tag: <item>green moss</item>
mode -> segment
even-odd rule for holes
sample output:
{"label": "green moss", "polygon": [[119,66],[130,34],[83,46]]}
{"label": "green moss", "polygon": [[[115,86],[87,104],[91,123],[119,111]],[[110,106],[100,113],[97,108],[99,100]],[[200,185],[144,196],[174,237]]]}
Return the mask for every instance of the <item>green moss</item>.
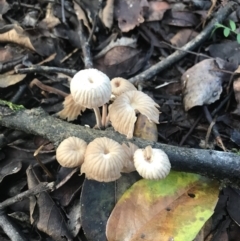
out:
{"label": "green moss", "polygon": [[17,105],[12,103],[8,101],[2,100],[0,98],[0,105],[8,106],[11,110],[15,111],[19,111],[20,110],[25,109],[23,105]]}

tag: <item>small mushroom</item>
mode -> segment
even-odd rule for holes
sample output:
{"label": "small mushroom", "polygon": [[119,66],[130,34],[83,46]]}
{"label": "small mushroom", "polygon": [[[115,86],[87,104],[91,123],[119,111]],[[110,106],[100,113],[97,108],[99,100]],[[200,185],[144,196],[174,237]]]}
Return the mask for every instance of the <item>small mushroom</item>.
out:
{"label": "small mushroom", "polygon": [[152,149],[152,146],[148,146],[144,149],[139,149],[135,151],[134,156],[134,164],[138,172],[143,178],[148,179],[157,180],[165,178],[169,173],[171,168],[171,165],[169,160],[168,157],[165,152],[159,149]]}
{"label": "small mushroom", "polygon": [[125,155],[124,162],[124,166],[121,172],[125,173],[129,173],[135,171],[136,169],[134,165],[134,162],[133,157],[136,150],[140,148],[136,146],[136,145],[129,142],[128,141],[128,145],[127,146],[124,142],[122,145],[122,147],[124,151]]}
{"label": "small mushroom", "polygon": [[127,91],[119,96],[113,103],[113,104],[109,106],[109,118],[115,130],[127,136],[127,138],[132,138],[134,129],[134,125],[137,119],[136,113],[140,113],[146,116],[149,121],[153,121],[154,123],[158,123],[159,115],[160,112],[158,111],[157,107],[159,107],[157,103],[147,95],[140,91]]}
{"label": "small mushroom", "polygon": [[111,81],[112,94],[116,96],[120,96],[119,95],[128,91],[135,90],[137,90],[135,86],[132,83],[125,79],[120,77],[115,77],[117,78],[113,78]]}
{"label": "small mushroom", "polygon": [[69,137],[61,142],[56,151],[56,158],[59,163],[61,166],[71,168],[78,167],[83,163],[84,159],[84,155],[87,147],[87,143],[81,139],[76,137]]}
{"label": "small mushroom", "polygon": [[125,155],[121,145],[109,138],[104,137],[102,138],[97,138],[88,144],[83,165],[81,167],[81,173],[85,173],[88,179],[93,179],[100,182],[109,182],[117,180],[121,175],[120,173],[124,165],[124,159]]}
{"label": "small mushroom", "polygon": [[70,93],[65,99],[63,103],[64,109],[57,113],[57,114],[60,118],[65,119],[69,120],[67,121],[72,121],[76,119],[77,119],[78,115],[81,115],[81,112],[84,112],[86,108],[76,103],[73,99],[72,95]]}
{"label": "small mushroom", "polygon": [[96,69],[84,69],[75,74],[70,84],[70,90],[73,98],[76,103],[86,108],[93,109],[95,113],[98,127],[101,128],[101,117],[99,107],[102,106],[109,101],[111,94],[111,87],[110,80],[107,75]]}

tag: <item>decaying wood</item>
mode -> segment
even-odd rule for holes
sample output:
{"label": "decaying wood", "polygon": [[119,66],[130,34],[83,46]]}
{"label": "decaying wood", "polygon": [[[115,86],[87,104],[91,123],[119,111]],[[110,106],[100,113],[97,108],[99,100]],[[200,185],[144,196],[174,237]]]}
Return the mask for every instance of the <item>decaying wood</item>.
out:
{"label": "decaying wood", "polygon": [[[164,150],[169,157],[173,170],[196,173],[226,182],[230,182],[231,185],[240,185],[240,156],[233,153],[210,150],[206,150],[190,148],[185,148],[163,144],[156,142],[147,141],[139,138],[135,138],[128,140],[122,135],[111,129],[108,129],[104,131],[91,129],[87,127],[71,124],[50,116],[40,108],[28,110],[25,109],[15,112],[10,115],[0,115],[0,125],[10,128],[19,130],[36,135],[39,135],[48,139],[57,147],[62,140],[70,136],[75,136],[84,140],[88,143],[98,137],[108,137],[120,143],[127,142],[129,141],[135,144],[141,148],[151,145],[154,148],[159,148]],[[3,106],[0,108],[8,108],[7,106]]]}

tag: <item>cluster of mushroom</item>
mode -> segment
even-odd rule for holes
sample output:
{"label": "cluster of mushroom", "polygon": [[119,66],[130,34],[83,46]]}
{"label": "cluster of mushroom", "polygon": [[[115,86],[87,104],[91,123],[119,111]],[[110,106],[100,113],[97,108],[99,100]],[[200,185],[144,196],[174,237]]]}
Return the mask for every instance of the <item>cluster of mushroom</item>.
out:
{"label": "cluster of mushroom", "polygon": [[[147,95],[142,92],[137,90],[130,82],[122,78],[115,78],[111,80],[103,73],[95,69],[86,69],[78,72],[71,81],[70,86],[71,95],[67,96],[64,102],[64,109],[58,113],[61,118],[71,120],[76,119],[79,114],[87,108],[91,108],[94,110],[96,117],[97,125],[100,129],[102,126],[106,127],[109,120],[114,129],[120,133],[126,135],[128,139],[133,137],[134,125],[137,119],[136,114],[140,113],[148,118],[149,121],[152,121],[157,124],[159,117],[159,112],[157,103]],[[113,102],[109,107],[109,112],[107,115],[107,104],[111,99]],[[99,109],[102,105],[102,117],[99,110]]]}
{"label": "cluster of mushroom", "polygon": [[101,138],[97,138],[88,144],[84,141],[76,137],[70,137],[61,142],[56,151],[56,158],[60,165],[70,168],[81,166],[81,173],[85,173],[86,177],[100,182],[109,182],[117,180],[121,176],[121,172],[131,172],[137,170],[138,172],[143,178],[156,180],[165,178],[170,171],[171,167],[168,157],[165,152],[159,149],[154,149],[150,146],[148,146],[144,149],[140,149],[135,145],[129,142],[129,146],[125,144],[121,145],[113,140],[105,137]]}

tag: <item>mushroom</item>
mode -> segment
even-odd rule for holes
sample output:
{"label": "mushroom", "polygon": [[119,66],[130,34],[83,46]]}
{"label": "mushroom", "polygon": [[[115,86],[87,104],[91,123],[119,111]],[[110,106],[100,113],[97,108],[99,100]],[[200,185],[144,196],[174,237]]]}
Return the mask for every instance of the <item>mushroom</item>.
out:
{"label": "mushroom", "polygon": [[87,147],[87,143],[81,139],[76,137],[69,137],[61,142],[56,151],[56,158],[59,163],[61,166],[71,168],[80,166],[83,163],[84,159],[84,155]]}
{"label": "mushroom", "polygon": [[134,125],[137,119],[136,114],[138,112],[146,116],[149,121],[153,121],[154,123],[158,123],[159,115],[160,112],[158,111],[157,107],[159,107],[157,103],[147,95],[142,92],[138,91],[127,91],[119,96],[113,103],[113,104],[109,106],[109,118],[115,130],[127,136],[127,138],[132,138],[134,129]]}
{"label": "mushroom", "polygon": [[139,149],[135,151],[134,156],[134,163],[135,167],[138,172],[143,178],[148,179],[157,180],[165,178],[169,173],[171,168],[171,165],[167,155],[165,152],[159,149],[152,149],[152,146],[148,146],[144,149]]}
{"label": "mushroom", "polygon": [[81,167],[81,173],[85,173],[88,179],[93,179],[100,182],[110,182],[118,179],[121,175],[120,173],[124,165],[124,159],[125,155],[121,145],[109,138],[104,137],[102,138],[97,138],[88,144],[83,165]]}
{"label": "mushroom", "polygon": [[84,112],[86,108],[76,103],[73,99],[72,95],[70,93],[65,99],[63,103],[64,109],[57,113],[57,114],[60,118],[65,119],[69,120],[67,121],[72,121],[76,119],[77,119],[78,115],[81,115],[81,112]]}
{"label": "mushroom", "polygon": [[137,90],[133,84],[127,80],[123,78],[119,77],[115,77],[117,78],[113,78],[111,81],[112,94],[115,96],[118,96],[123,93],[129,91],[133,90]]}
{"label": "mushroom", "polygon": [[101,128],[101,117],[99,107],[104,105],[109,101],[111,94],[111,87],[110,80],[107,75],[96,69],[84,69],[75,74],[70,84],[70,90],[74,101],[78,104],[86,108],[93,109],[95,113],[98,127]]}
{"label": "mushroom", "polygon": [[134,165],[133,156],[136,150],[139,149],[136,145],[129,142],[128,141],[128,145],[127,145],[124,143],[123,142],[122,147],[125,153],[124,164],[124,166],[121,172],[128,173],[135,171],[136,169]]}

